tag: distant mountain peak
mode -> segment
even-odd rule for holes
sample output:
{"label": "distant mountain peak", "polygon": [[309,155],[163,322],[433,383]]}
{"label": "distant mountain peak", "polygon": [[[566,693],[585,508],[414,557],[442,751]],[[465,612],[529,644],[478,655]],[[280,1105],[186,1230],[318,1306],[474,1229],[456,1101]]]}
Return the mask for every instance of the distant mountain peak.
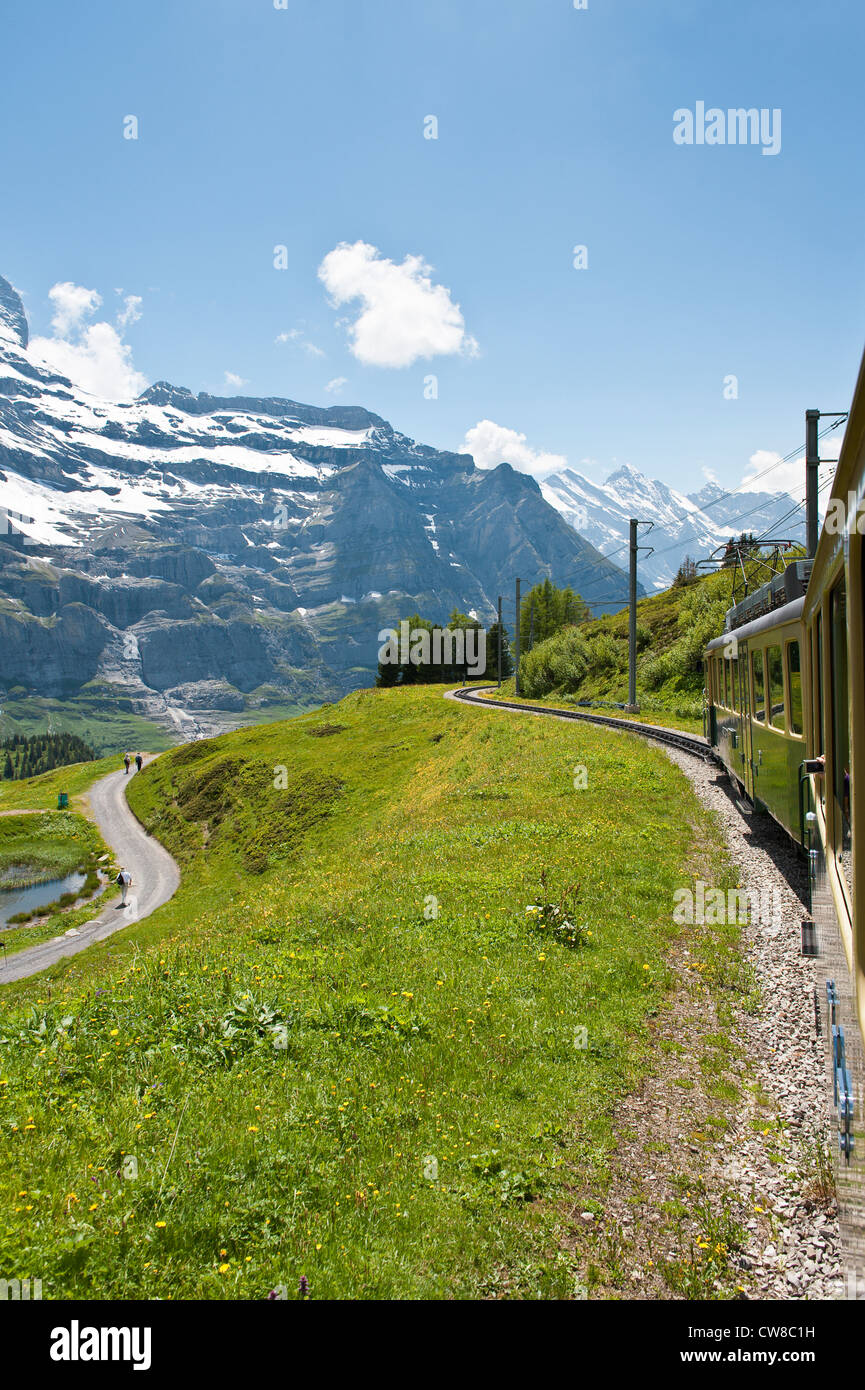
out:
{"label": "distant mountain peak", "polygon": [[[540,487],[545,499],[560,512],[575,530],[605,555],[618,556],[628,543],[630,517],[652,522],[651,543],[656,553],[640,555],[639,574],[647,585],[659,589],[669,586],[684,558],[707,556],[742,528],[766,535],[791,508],[787,493],[727,493],[715,481],[707,481],[700,491],[687,495],[641,472],[630,464],[622,464],[600,484],[593,483],[569,467],[544,479]],[[792,539],[800,539],[801,525],[784,523]]]}
{"label": "distant mountain peak", "polygon": [[607,477],[606,484],[622,479],[626,479],[638,481],[642,481],[646,480],[646,475],[629,463],[625,463],[618,466],[616,470]]}
{"label": "distant mountain peak", "polygon": [[160,405],[171,404],[175,398],[182,398],[185,407],[193,397],[193,393],[186,387],[176,387],[166,380],[161,380],[154,383],[137,397],[141,401]]}
{"label": "distant mountain peak", "polygon": [[190,414],[202,415],[229,411],[280,418],[286,417],[302,424],[349,430],[391,429],[386,420],[362,407],[343,405],[327,407],[315,407],[282,397],[215,396],[203,391],[196,395],[185,387],[177,387],[163,379],[149,387],[138,397],[138,401],[163,407],[172,407]]}
{"label": "distant mountain peak", "polygon": [[690,500],[699,507],[704,507],[709,504],[716,501],[725,495],[724,491],[714,480],[709,480],[699,491],[688,494]]}

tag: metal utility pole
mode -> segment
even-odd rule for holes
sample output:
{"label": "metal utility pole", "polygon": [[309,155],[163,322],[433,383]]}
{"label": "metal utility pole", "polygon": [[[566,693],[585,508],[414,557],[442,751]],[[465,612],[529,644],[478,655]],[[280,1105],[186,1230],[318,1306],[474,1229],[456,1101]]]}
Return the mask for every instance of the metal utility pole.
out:
{"label": "metal utility pole", "polygon": [[530,614],[529,635],[528,650],[531,651],[533,647],[534,607],[534,601],[530,605]]}
{"label": "metal utility pole", "polygon": [[518,577],[515,582],[516,590],[515,595],[516,609],[515,662],[515,693],[518,697],[521,693],[520,684],[520,637],[521,597],[520,593],[521,581]]}
{"label": "metal utility pole", "polygon": [[498,689],[501,687],[502,677],[502,597],[498,596],[497,610],[498,618],[497,664]]}
{"label": "metal utility pole", "polygon": [[636,700],[636,636],[637,614],[637,563],[638,553],[641,548],[650,555],[653,551],[652,547],[638,546],[638,527],[643,526],[653,530],[654,523],[631,518],[629,524],[629,549],[630,555],[629,578],[629,696],[626,708],[630,712],[639,712],[639,707]]}
{"label": "metal utility pole", "polygon": [[638,519],[631,518],[629,522],[629,553],[630,557],[629,576],[629,679],[628,710],[635,713],[638,708],[636,701],[636,663],[637,583],[637,561],[638,549],[637,538]]}
{"label": "metal utility pole", "polygon": [[805,413],[806,427],[806,544],[808,557],[813,558],[816,553],[819,531],[818,508],[818,496],[819,456],[818,434],[820,411],[815,409],[807,409]]}

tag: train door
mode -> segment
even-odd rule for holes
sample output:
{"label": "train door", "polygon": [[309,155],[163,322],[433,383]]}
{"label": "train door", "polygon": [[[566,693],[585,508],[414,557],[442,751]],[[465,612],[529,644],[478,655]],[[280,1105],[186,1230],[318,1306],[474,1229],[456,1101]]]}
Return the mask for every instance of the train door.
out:
{"label": "train door", "polygon": [[744,640],[738,646],[739,718],[739,747],[742,758],[742,779],[747,796],[753,800],[754,792],[752,735],[748,643]]}

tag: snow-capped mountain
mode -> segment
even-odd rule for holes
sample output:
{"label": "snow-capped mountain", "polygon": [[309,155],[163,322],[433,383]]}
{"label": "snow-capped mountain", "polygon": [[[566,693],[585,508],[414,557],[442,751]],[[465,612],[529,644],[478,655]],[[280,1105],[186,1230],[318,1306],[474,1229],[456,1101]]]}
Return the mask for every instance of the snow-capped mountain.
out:
{"label": "snow-capped mountain", "polygon": [[787,516],[795,504],[787,493],[743,492],[730,497],[717,484],[709,482],[700,491],[686,495],[646,476],[627,464],[614,471],[603,484],[597,484],[570,468],[547,477],[541,484],[542,495],[586,539],[603,554],[614,555],[617,563],[626,564],[630,517],[652,522],[654,529],[640,528],[641,544],[654,546],[654,554],[640,553],[639,573],[648,590],[667,588],[685,557],[705,558],[731,537],[744,531],[775,536],[777,526],[785,539],[804,540],[804,517],[801,511],[791,518]]}
{"label": "snow-capped mountain", "polygon": [[284,399],[218,398],[158,382],[132,403],[112,403],[90,395],[33,357],[21,298],[0,278],[0,529],[0,695],[14,687],[67,697],[92,682],[123,692],[138,710],[188,731],[208,726],[207,710],[240,712],[264,703],[328,698],[372,682],[381,629],[416,611],[443,621],[455,607],[491,622],[498,593],[510,594],[516,574],[529,586],[548,575],[616,608],[627,602],[627,576],[570,527],[544,499],[536,481],[506,465],[481,471],[471,458],[417,444],[362,407],[320,409]]}

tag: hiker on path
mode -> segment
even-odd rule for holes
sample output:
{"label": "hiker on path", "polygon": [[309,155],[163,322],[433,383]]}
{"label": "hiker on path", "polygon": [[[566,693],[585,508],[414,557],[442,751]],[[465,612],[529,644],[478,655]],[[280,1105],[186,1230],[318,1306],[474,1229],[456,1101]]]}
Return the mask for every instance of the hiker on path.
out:
{"label": "hiker on path", "polygon": [[125,774],[128,775],[131,761],[128,751],[124,756]]}
{"label": "hiker on path", "polygon": [[121,902],[118,906],[122,908],[126,906],[127,896],[128,890],[132,883],[132,877],[128,870],[121,868],[114,882],[121,886]]}
{"label": "hiker on path", "polygon": [[142,754],[138,753],[135,756],[135,760],[137,771],[139,772],[142,770],[143,762]]}

